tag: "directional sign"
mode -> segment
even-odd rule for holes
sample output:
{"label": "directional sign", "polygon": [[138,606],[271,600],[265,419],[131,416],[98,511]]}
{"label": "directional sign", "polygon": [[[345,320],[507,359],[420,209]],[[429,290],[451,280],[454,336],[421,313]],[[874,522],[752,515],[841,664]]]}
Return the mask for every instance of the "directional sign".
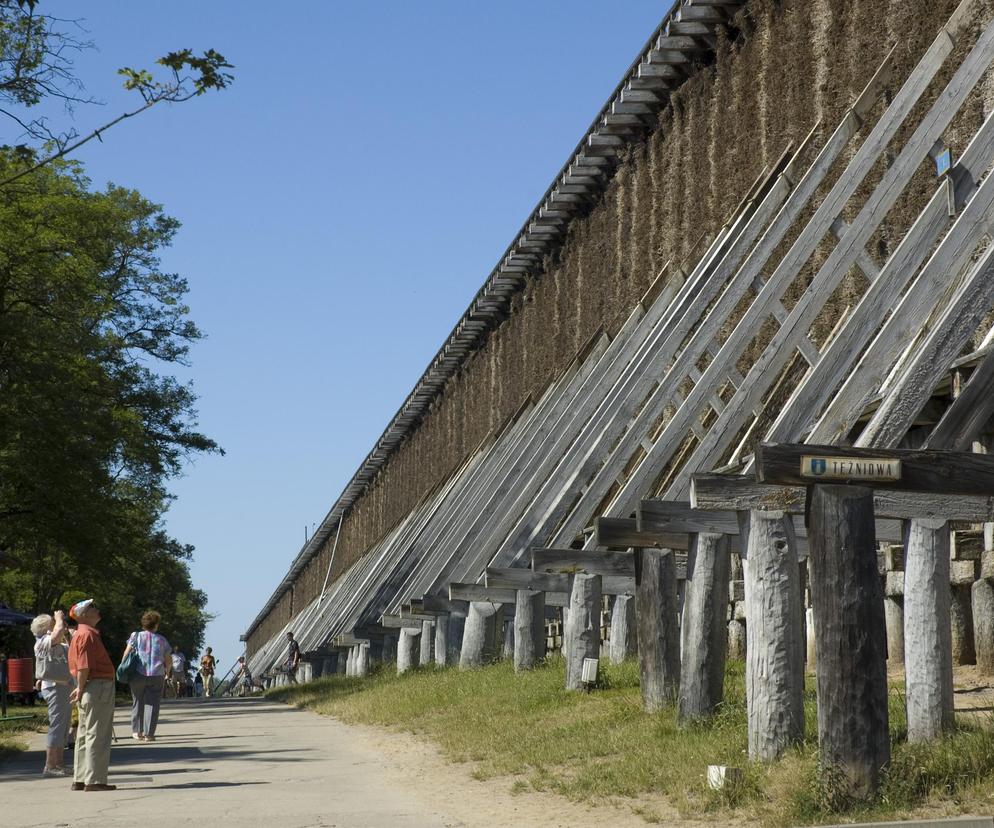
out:
{"label": "directional sign", "polygon": [[893,458],[802,455],[800,462],[801,477],[815,479],[862,481],[897,481],[901,479],[901,461]]}

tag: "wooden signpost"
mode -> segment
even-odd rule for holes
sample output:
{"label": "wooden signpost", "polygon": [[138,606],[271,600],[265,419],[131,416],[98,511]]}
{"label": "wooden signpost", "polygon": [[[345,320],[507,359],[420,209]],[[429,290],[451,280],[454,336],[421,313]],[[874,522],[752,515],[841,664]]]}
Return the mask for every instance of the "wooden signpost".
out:
{"label": "wooden signpost", "polygon": [[[945,498],[952,512],[989,511],[994,485],[994,457],[964,452],[773,444],[761,444],[756,451],[756,479],[758,483],[807,487],[810,584],[816,634],[819,742],[823,766],[842,770],[855,796],[868,796],[876,790],[881,770],[889,760],[884,599],[876,564],[874,509],[881,490],[927,494],[930,501]],[[952,684],[952,653],[949,622],[949,538],[947,513],[936,516],[908,513],[900,515],[909,519],[905,579],[905,660],[909,741],[922,741],[939,737],[953,725]]]}

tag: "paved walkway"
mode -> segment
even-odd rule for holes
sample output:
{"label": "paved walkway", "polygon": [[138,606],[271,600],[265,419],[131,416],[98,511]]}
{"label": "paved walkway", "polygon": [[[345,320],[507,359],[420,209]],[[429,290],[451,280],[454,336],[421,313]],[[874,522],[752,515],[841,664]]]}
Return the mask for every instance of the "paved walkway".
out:
{"label": "paved walkway", "polygon": [[112,752],[110,781],[119,790],[106,793],[71,792],[67,780],[41,778],[43,736],[34,737],[31,751],[0,766],[0,824],[29,828],[36,826],[210,826],[229,824],[254,828],[315,826],[425,828],[462,825],[398,787],[377,783],[383,754],[356,738],[352,729],[331,719],[260,700],[197,700],[167,701],[162,709],[156,743],[144,744],[131,740],[127,709],[117,708],[115,729],[119,739]]}

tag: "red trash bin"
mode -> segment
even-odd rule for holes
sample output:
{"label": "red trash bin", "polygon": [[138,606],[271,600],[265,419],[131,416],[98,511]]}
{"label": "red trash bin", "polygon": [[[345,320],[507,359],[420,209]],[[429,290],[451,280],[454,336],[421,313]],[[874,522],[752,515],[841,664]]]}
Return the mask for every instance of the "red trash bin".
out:
{"label": "red trash bin", "polygon": [[13,658],[7,660],[8,680],[8,693],[31,693],[34,689],[34,658]]}

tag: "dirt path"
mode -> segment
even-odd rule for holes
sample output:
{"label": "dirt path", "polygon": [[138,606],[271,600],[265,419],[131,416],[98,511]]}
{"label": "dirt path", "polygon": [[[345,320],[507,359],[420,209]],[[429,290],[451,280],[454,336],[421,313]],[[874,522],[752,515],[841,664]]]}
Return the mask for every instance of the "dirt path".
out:
{"label": "dirt path", "polygon": [[643,826],[644,822],[627,808],[587,807],[568,802],[557,796],[534,793],[511,795],[509,780],[479,782],[471,777],[471,767],[446,763],[430,745],[415,737],[353,726],[281,705],[256,700],[190,701],[165,703],[156,744],[145,745],[130,740],[126,709],[117,710],[116,731],[121,738],[112,752],[110,780],[119,790],[109,793],[70,792],[68,780],[41,778],[43,737],[35,736],[30,751],[0,767],[1,823],[28,828],[54,826],[214,825],[333,826],[348,828],[475,826]]}

